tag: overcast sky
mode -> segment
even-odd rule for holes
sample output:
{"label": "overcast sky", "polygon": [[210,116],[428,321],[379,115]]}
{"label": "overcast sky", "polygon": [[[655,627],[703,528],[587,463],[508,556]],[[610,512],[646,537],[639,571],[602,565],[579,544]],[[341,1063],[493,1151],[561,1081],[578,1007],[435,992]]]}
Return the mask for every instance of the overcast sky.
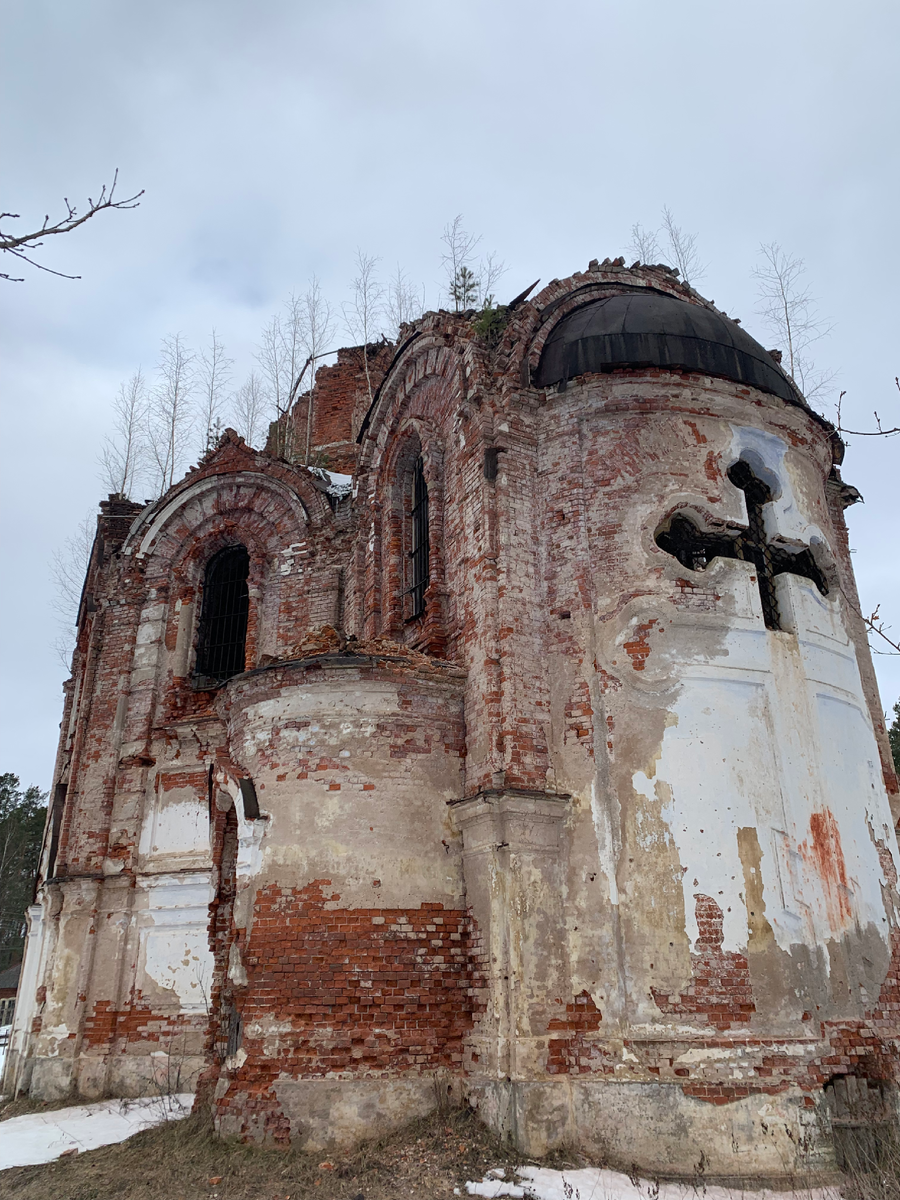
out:
{"label": "overcast sky", "polygon": [[[808,281],[834,331],[816,347],[817,365],[839,372],[847,426],[870,428],[872,409],[900,425],[898,317],[898,95],[900,7],[894,0],[744,2],[535,0],[327,0],[156,0],[151,4],[122,0],[6,0],[2,9],[3,207],[22,214],[23,227],[60,213],[63,195],[80,204],[119,168],[121,191],[147,190],[137,211],[105,214],[44,250],[47,265],[83,277],[75,282],[28,270],[25,283],[1,283],[3,400],[1,769],[47,788],[55,756],[64,672],[55,654],[50,559],[104,494],[95,460],[118,384],[140,366],[151,376],[161,338],[178,331],[198,346],[214,325],[235,362],[236,382],[252,368],[255,341],[270,315],[315,272],[334,306],[346,298],[358,246],[424,284],[429,306],[439,301],[441,230],[458,213],[508,265],[498,298],[510,298],[538,276],[545,282],[627,250],[631,224],[657,225],[663,204],[698,238],[707,271],[698,288],[771,346],[759,317],[752,274],[760,243],[775,241],[806,262]],[[896,534],[900,440],[851,439],[843,474],[866,496],[848,515],[865,611],[877,605],[900,634],[900,571]],[[876,658],[885,708],[900,696],[900,657]]]}

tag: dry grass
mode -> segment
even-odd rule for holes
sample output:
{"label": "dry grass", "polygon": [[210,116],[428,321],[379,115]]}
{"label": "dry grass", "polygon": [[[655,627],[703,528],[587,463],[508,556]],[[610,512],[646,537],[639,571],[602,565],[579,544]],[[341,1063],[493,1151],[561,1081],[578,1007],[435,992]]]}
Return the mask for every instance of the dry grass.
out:
{"label": "dry grass", "polygon": [[884,1126],[875,1134],[856,1142],[846,1155],[844,1165],[844,1183],[842,1190],[847,1200],[900,1200],[900,1137],[894,1129]]}
{"label": "dry grass", "polygon": [[[50,1112],[69,1107],[80,1102],[68,1098],[56,1101],[37,1101],[26,1095],[22,1095],[15,1100],[6,1101],[0,1104],[0,1122],[16,1117],[33,1113],[41,1113]],[[82,1101],[86,1104],[91,1101]]]}
{"label": "dry grass", "polygon": [[[310,1156],[295,1150],[274,1150],[217,1138],[207,1115],[199,1114],[136,1135],[125,1142],[42,1165],[0,1171],[0,1197],[21,1200],[407,1200],[454,1200],[454,1187],[465,1197],[465,1181],[479,1179],[492,1167],[513,1168],[531,1160],[504,1146],[468,1109],[454,1109],[417,1121],[391,1137],[363,1144],[349,1152]],[[846,1166],[840,1193],[849,1200],[900,1200],[900,1140],[893,1136]],[[63,1107],[21,1100],[0,1110],[0,1118]],[[542,1160],[540,1165],[558,1168],[589,1165],[580,1155],[558,1153]],[[793,1185],[801,1195],[822,1180],[794,1180]],[[694,1179],[699,1197],[711,1180]],[[755,1192],[761,1184],[744,1180],[743,1187]]]}
{"label": "dry grass", "polygon": [[[328,1156],[329,1170],[322,1155],[310,1156],[294,1151],[269,1150],[215,1137],[208,1118],[199,1115],[133,1136],[129,1141],[39,1166],[16,1168],[0,1173],[0,1196],[24,1200],[288,1200],[353,1200],[361,1196],[366,1200],[452,1200],[455,1186],[465,1195],[465,1180],[478,1179],[491,1167],[517,1165],[526,1160],[505,1148],[468,1110],[459,1109],[420,1120],[392,1137]],[[569,1165],[561,1160],[543,1165]]]}

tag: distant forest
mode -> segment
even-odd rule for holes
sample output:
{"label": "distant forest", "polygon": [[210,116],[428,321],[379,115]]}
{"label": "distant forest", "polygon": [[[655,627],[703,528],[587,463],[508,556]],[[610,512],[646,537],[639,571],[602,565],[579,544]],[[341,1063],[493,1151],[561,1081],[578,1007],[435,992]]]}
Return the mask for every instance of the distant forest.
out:
{"label": "distant forest", "polygon": [[22,791],[18,775],[3,772],[0,776],[0,971],[20,961],[23,955],[26,929],[25,910],[32,902],[39,864],[46,814],[46,794],[34,785]]}

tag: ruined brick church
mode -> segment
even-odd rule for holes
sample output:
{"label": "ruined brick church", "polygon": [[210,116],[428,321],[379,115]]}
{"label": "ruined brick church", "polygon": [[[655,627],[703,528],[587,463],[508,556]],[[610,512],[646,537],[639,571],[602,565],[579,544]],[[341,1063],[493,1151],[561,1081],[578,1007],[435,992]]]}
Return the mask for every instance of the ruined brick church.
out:
{"label": "ruined brick church", "polygon": [[342,350],[260,451],[230,432],[169,492],[145,507],[115,495],[101,505],[64,711],[41,880],[33,908],[5,1085],[41,1098],[144,1094],[160,1086],[197,1087],[226,1134],[323,1150],[397,1127],[450,1095],[532,1156],[564,1144],[658,1171],[780,1176],[802,1152],[826,1164],[846,1125],[895,1119],[900,1068],[900,922],[895,780],[849,557],[844,511],[860,494],[840,479],[841,441],[767,350],[668,269],[603,261],[489,314],[437,312],[403,328],[397,344]]}

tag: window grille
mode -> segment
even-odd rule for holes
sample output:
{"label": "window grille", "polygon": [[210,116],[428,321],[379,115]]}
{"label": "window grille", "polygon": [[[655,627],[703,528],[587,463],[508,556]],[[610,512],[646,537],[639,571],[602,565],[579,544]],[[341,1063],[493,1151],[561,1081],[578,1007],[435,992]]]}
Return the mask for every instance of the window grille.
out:
{"label": "window grille", "polygon": [[245,547],[240,545],[222,550],[208,564],[204,582],[196,667],[196,675],[209,682],[221,682],[245,670],[245,650],[249,605],[247,580],[249,571],[249,556]]}
{"label": "window grille", "polygon": [[408,515],[409,539],[408,562],[408,577],[410,585],[406,590],[409,610],[408,619],[414,619],[424,614],[426,605],[425,594],[429,581],[429,522],[428,491],[424,473],[423,458],[419,456],[412,472],[410,492],[411,507]]}

